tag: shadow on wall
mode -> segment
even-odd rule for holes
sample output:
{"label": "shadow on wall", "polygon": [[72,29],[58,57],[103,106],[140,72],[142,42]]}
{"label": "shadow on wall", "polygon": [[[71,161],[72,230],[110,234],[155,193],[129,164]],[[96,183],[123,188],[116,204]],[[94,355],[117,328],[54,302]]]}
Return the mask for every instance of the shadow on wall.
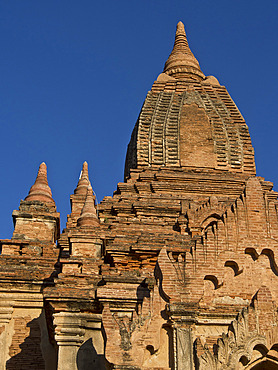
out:
{"label": "shadow on wall", "polygon": [[78,351],[76,361],[78,370],[90,370],[94,369],[99,370],[106,370],[111,369],[111,367],[108,362],[105,358],[104,355],[101,355],[97,354],[96,350],[92,342],[92,339],[90,338],[82,344]]}
{"label": "shadow on wall", "polygon": [[18,330],[13,337],[12,343],[10,349],[10,355],[12,356],[6,363],[6,370],[18,370],[20,369],[37,370],[45,369],[45,363],[42,354],[40,345],[41,339],[41,334],[39,322],[38,318],[29,321],[25,327],[22,326],[22,320],[25,319],[18,318],[21,322],[22,330]]}

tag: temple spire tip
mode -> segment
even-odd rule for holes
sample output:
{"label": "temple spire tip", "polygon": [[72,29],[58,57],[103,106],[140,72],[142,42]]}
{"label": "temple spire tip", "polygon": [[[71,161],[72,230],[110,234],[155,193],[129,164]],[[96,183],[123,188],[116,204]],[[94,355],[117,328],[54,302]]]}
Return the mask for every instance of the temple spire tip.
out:
{"label": "temple spire tip", "polygon": [[27,201],[43,201],[41,202],[51,203],[55,205],[55,203],[52,197],[52,193],[50,188],[48,184],[47,175],[47,167],[45,163],[46,162],[42,162],[39,167],[37,176],[34,184],[31,188],[29,192],[29,193],[25,199]]}
{"label": "temple spire tip", "polygon": [[79,218],[77,221],[77,226],[81,227],[86,226],[88,227],[93,226],[97,226],[99,225],[99,221],[97,215],[95,205],[95,196],[94,196],[92,187],[90,181],[89,181],[87,189],[87,193],[84,205]]}
{"label": "temple spire tip", "polygon": [[182,21],[179,21],[177,24],[177,31],[183,31],[181,32],[185,33],[185,29],[184,25]]}
{"label": "temple spire tip", "polygon": [[177,79],[203,80],[205,77],[200,68],[199,64],[197,60],[194,56],[188,44],[187,37],[185,31],[184,24],[180,21],[179,21],[176,28],[175,40],[173,49],[170,55],[165,64],[164,71],[168,75]]}
{"label": "temple spire tip", "polygon": [[76,188],[74,192],[76,194],[80,194],[86,195],[88,186],[89,184],[89,178],[88,167],[88,163],[85,161],[84,160],[82,167],[81,173],[80,174],[78,183]]}

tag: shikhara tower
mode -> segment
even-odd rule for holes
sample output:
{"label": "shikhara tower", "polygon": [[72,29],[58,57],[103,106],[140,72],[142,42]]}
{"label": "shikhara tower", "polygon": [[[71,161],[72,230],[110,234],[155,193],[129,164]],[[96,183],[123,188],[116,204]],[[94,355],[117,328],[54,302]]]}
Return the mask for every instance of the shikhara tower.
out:
{"label": "shikhara tower", "polygon": [[0,364],[7,369],[134,369],[216,369],[278,369],[278,352],[277,307],[278,303],[277,264],[278,236],[277,197],[271,183],[256,175],[253,149],[247,125],[227,91],[213,76],[206,77],[189,47],[183,24],[178,22],[174,46],[162,72],[148,93],[133,132],[127,151],[124,183],[119,183],[113,197],[107,197],[96,207],[86,161],[76,188],[70,198],[71,209],[66,228],[60,236],[59,217],[47,179],[46,165],[42,162],[37,178],[28,195],[13,214],[15,228],[12,240],[1,240],[2,252],[0,260]]}

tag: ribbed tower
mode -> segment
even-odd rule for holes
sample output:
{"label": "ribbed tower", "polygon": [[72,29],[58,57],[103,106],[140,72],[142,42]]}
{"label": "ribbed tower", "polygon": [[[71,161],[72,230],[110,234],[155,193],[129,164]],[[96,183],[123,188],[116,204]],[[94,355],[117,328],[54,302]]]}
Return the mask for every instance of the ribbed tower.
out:
{"label": "ribbed tower", "polygon": [[125,178],[129,177],[131,169],[157,168],[171,168],[221,170],[255,175],[254,151],[252,146],[248,128],[241,114],[224,86],[220,86],[216,78],[212,76],[205,77],[201,70],[198,62],[189,47],[183,24],[178,22],[173,50],[165,64],[163,72],[154,83],[151,90],[147,95],[134,130],[128,148],[125,169]]}

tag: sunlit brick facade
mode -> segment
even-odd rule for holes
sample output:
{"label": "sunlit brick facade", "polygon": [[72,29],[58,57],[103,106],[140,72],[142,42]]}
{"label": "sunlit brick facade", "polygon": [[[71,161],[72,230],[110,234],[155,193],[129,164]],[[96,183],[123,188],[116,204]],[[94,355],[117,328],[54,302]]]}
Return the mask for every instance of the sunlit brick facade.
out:
{"label": "sunlit brick facade", "polygon": [[189,47],[183,24],[178,22],[174,47],[161,73],[148,93],[133,131],[127,152],[124,183],[119,183],[113,197],[106,197],[97,206],[88,173],[88,164],[84,162],[78,185],[70,197],[71,210],[66,227],[60,235],[59,217],[48,182],[46,165],[42,162],[35,182],[27,196],[13,214],[15,228],[11,240],[1,240],[2,250],[0,257],[0,369],[45,369],[49,370],[130,369],[161,370],[278,369],[278,345],[277,312],[278,301],[277,266],[278,236],[277,193],[272,190],[272,183],[256,176],[254,153],[247,125],[227,91],[213,76],[205,76]]}

